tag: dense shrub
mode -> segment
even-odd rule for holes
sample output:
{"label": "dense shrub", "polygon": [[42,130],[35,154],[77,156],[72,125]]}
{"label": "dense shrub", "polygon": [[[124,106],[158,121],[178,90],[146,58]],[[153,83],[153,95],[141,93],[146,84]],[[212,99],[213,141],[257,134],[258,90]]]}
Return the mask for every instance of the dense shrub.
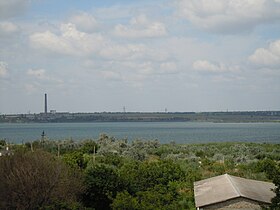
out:
{"label": "dense shrub", "polygon": [[52,206],[59,202],[65,205],[74,205],[78,198],[79,193],[83,192],[83,187],[78,172],[71,171],[63,162],[49,153],[41,151],[34,151],[36,152],[16,153],[13,155],[0,158],[0,175],[1,179],[0,186],[0,209],[37,209],[40,207]]}

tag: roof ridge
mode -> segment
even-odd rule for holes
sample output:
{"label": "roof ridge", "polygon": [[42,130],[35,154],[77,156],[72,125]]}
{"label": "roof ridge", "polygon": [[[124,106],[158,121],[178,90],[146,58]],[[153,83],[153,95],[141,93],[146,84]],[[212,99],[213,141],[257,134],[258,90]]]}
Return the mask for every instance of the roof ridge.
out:
{"label": "roof ridge", "polygon": [[242,195],[238,188],[235,184],[232,179],[232,176],[226,173],[227,174],[225,174],[227,178],[230,182],[233,188],[237,194],[241,197]]}

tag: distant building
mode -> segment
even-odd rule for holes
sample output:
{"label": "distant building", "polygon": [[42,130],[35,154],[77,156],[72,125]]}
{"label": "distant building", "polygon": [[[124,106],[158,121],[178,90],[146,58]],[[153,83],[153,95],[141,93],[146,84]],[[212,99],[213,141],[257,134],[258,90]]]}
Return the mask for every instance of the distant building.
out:
{"label": "distant building", "polygon": [[52,114],[56,114],[56,110],[50,110],[51,115]]}
{"label": "distant building", "polygon": [[195,202],[197,210],[204,210],[213,209],[217,210],[228,209],[259,209],[261,210],[263,206],[267,206],[271,203],[271,199],[276,195],[272,190],[276,187],[273,183],[253,180],[233,176],[226,174],[224,175],[218,176],[196,182],[194,184],[194,190]]}

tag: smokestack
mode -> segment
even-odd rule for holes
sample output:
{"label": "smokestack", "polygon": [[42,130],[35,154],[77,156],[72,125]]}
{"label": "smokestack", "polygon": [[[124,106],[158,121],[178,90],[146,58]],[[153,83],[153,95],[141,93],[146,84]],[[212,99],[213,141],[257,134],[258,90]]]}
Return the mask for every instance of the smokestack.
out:
{"label": "smokestack", "polygon": [[47,94],[45,94],[45,114],[47,114]]}

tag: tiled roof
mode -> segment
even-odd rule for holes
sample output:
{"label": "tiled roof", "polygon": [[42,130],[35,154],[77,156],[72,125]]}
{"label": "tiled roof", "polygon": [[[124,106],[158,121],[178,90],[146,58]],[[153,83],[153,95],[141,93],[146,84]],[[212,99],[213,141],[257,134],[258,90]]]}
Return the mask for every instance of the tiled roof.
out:
{"label": "tiled roof", "polygon": [[276,194],[271,190],[275,188],[275,186],[273,183],[254,180],[242,178],[225,174],[223,175],[214,177],[196,182],[194,183],[194,187],[195,201],[196,207],[201,207],[221,202],[240,197],[246,198],[257,201],[265,203],[271,203],[271,200]]}

